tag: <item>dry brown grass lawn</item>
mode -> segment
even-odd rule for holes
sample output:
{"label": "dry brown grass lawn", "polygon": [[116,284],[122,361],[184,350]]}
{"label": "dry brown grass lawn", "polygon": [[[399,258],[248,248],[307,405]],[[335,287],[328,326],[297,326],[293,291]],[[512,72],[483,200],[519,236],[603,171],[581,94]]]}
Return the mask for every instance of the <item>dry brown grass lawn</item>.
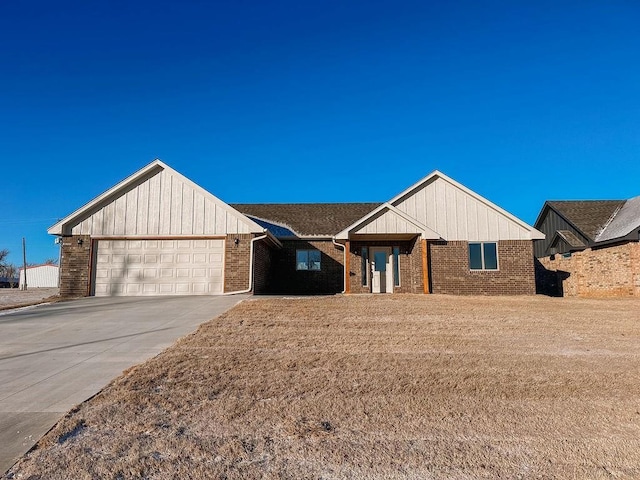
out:
{"label": "dry brown grass lawn", "polygon": [[640,478],[640,303],[636,300],[591,300],[526,297],[512,298],[401,295],[287,299],[253,298],[204,326],[160,355],[120,377],[97,396],[68,414],[36,447],[8,473],[8,478],[326,478],[514,478]]}

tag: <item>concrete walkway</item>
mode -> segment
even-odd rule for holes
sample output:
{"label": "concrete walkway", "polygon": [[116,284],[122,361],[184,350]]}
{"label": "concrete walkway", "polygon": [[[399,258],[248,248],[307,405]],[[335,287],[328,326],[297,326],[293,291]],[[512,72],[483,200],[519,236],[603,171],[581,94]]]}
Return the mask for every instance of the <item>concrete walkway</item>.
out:
{"label": "concrete walkway", "polygon": [[219,315],[247,297],[243,296],[141,297],[89,298],[68,302],[31,307],[17,311],[0,311],[0,474],[6,472],[20,456],[30,449],[68,410],[100,391],[109,381],[121,374],[123,370],[154,356],[183,336],[196,330],[198,325]]}

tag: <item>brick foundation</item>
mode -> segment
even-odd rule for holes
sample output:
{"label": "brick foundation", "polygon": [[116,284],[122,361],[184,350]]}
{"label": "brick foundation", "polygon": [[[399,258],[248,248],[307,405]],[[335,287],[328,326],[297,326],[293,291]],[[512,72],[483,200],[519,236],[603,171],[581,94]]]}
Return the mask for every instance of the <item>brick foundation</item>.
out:
{"label": "brick foundation", "polygon": [[84,297],[89,295],[90,266],[91,254],[91,237],[86,235],[63,236],[62,238],[60,273],[60,296],[64,298]]}
{"label": "brick foundation", "polygon": [[495,271],[473,271],[469,270],[468,241],[428,242],[431,288],[432,293],[464,295],[531,295],[535,293],[535,278],[532,240],[507,240],[498,242],[498,263],[499,269]]}
{"label": "brick foundation", "polygon": [[617,297],[640,296],[640,242],[630,242],[625,244],[596,249],[588,249],[574,253],[569,256],[557,255],[550,257],[539,258],[536,270],[538,292],[556,296],[601,297]]}

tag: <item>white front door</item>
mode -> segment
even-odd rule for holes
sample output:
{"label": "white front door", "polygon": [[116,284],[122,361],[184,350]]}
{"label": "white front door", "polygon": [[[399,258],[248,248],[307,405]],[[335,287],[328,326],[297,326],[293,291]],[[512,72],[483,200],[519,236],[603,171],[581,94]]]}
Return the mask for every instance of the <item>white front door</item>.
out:
{"label": "white front door", "polygon": [[371,277],[372,285],[372,293],[393,293],[393,287],[394,283],[393,278],[393,264],[392,266],[393,257],[391,254],[391,248],[387,247],[371,247],[371,263],[372,273]]}

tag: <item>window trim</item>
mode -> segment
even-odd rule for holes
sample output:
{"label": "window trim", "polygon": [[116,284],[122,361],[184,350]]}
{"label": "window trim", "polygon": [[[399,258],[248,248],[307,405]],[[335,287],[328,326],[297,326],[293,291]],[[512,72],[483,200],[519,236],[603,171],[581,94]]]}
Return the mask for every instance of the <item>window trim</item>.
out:
{"label": "window trim", "polygon": [[[499,266],[498,241],[489,241],[487,242],[468,242],[468,253],[469,271],[485,271],[492,272],[499,271]],[[496,263],[496,268],[486,268],[485,247],[486,244],[491,244],[495,245]],[[481,268],[471,268],[471,245],[480,245],[480,258],[482,266]]]}
{"label": "window trim", "polygon": [[[322,252],[317,249],[296,249],[295,262],[295,267],[296,271],[305,271],[318,272],[322,270]],[[299,261],[299,255],[304,252],[306,255],[306,261],[304,262],[307,268],[300,268],[301,263],[304,263]],[[310,255],[311,252],[317,252],[319,257],[317,262],[311,260]],[[318,263],[318,268],[312,268],[312,264],[316,264],[314,263]]]}

